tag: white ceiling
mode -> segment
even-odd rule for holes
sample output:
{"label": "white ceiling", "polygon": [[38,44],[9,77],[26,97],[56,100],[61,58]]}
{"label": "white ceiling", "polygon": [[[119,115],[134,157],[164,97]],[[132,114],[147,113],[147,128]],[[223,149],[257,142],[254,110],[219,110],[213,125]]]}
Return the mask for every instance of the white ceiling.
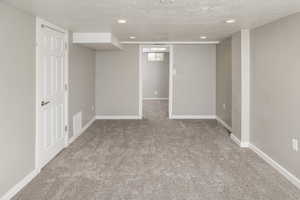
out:
{"label": "white ceiling", "polygon": [[[129,36],[134,35],[138,41],[193,41],[200,41],[200,36],[205,35],[211,40],[219,40],[243,28],[250,28],[259,26],[277,19],[300,11],[300,0],[176,0],[171,4],[161,4],[159,0],[3,0],[19,8],[20,8],[70,30],[80,32],[111,32],[115,35],[122,41],[127,41]],[[225,24],[224,19],[233,18],[238,21],[234,24]],[[127,20],[128,24],[118,24],[116,21],[121,18]]]}

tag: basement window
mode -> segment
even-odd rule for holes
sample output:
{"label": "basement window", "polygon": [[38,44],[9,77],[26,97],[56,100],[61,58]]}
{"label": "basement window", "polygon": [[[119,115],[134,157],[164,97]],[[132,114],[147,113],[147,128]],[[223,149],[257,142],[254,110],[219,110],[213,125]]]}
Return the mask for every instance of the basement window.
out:
{"label": "basement window", "polygon": [[148,61],[153,62],[158,61],[162,62],[160,61],[164,61],[164,53],[148,53]]}

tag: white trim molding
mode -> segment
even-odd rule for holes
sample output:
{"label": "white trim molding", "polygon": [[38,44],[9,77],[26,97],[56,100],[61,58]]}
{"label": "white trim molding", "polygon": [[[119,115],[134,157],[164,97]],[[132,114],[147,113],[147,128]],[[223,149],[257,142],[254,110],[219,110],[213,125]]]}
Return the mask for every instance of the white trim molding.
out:
{"label": "white trim molding", "polygon": [[173,112],[174,96],[174,64],[174,47],[173,45],[169,45],[169,52],[170,50],[169,59],[169,95],[168,108],[168,113],[169,119],[172,119]]}
{"label": "white trim molding", "polygon": [[242,29],[241,32],[241,142],[246,144],[247,142],[249,145],[250,133],[250,30],[248,29]]}
{"label": "white trim molding", "polygon": [[220,118],[221,117],[216,116],[216,120],[221,124],[227,129],[231,132],[232,132],[232,127],[228,125],[225,121]]}
{"label": "white trim molding", "polygon": [[232,133],[231,132],[230,137],[239,147],[241,147],[241,143],[239,139]]}
{"label": "white trim molding", "polygon": [[168,100],[168,98],[143,98],[144,101],[159,100]]}
{"label": "white trim molding", "polygon": [[138,74],[139,86],[139,92],[138,90],[139,96],[139,119],[142,119],[143,117],[143,73],[142,69],[143,69],[142,65],[143,51],[143,46],[140,45],[139,48],[139,64],[138,68],[139,70]]}
{"label": "white trim molding", "polygon": [[214,115],[172,115],[170,119],[216,119],[216,116]]}
{"label": "white trim molding", "polygon": [[278,163],[275,161],[269,156],[257,147],[255,145],[251,144],[250,143],[249,148],[253,151],[264,160],[274,168],[281,174],[286,178],[293,184],[298,188],[300,189],[300,179],[298,178],[283,167]]}
{"label": "white trim molding", "polygon": [[127,119],[135,120],[142,119],[142,117],[138,115],[97,115],[96,118],[98,120],[129,120]]}
{"label": "white trim molding", "polygon": [[78,135],[73,135],[68,141],[68,145],[70,145],[72,143],[81,135],[96,121],[96,117],[94,117],[83,127]]}
{"label": "white trim molding", "polygon": [[250,144],[249,142],[241,142],[240,147],[243,148],[249,148]]}
{"label": "white trim molding", "polygon": [[[165,43],[166,47],[168,47],[170,56],[169,57],[169,97],[167,98],[143,98],[143,79],[142,66],[142,62],[143,48],[148,47],[149,47],[149,45],[157,44],[161,44],[162,43],[150,42],[139,42],[132,41],[128,42],[124,42],[127,44],[139,44],[139,114],[138,119],[142,119],[143,117],[143,101],[146,100],[169,100],[168,104],[169,109],[169,113],[168,113],[170,120],[172,115],[173,101],[173,72],[172,74],[174,62],[173,59],[173,53],[174,53],[173,49],[173,45],[170,43]],[[113,119],[121,119],[118,117],[113,117]],[[132,119],[131,117],[128,119]],[[123,118],[124,117],[120,118],[123,119]]]}
{"label": "white trim molding", "polygon": [[241,141],[233,134],[230,135],[230,136],[233,141],[239,146],[242,148],[248,148],[252,150],[254,152],[266,162],[274,168],[281,174],[286,178],[293,184],[298,188],[300,189],[300,179],[298,178],[290,172],[275,161],[269,156],[257,147],[254,145],[250,143],[241,143]]}
{"label": "white trim molding", "polygon": [[244,148],[249,148],[250,144],[246,142],[241,142],[240,139],[235,136],[233,132],[232,134],[231,132],[230,137],[239,147]]}
{"label": "white trim molding", "polygon": [[172,44],[218,44],[221,42],[217,41],[122,41],[119,43],[124,44],[140,44],[153,45],[158,44],[156,45],[163,44],[161,45]]}
{"label": "white trim molding", "polygon": [[1,200],[10,200],[12,198],[21,190],[37,176],[40,172],[40,170],[35,169],[26,176],[14,186],[5,194],[0,199]]}

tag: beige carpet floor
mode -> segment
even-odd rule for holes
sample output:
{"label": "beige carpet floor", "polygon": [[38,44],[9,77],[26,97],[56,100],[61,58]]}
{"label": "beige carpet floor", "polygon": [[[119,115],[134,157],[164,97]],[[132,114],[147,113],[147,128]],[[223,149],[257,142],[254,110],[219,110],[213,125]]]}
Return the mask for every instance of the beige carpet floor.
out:
{"label": "beige carpet floor", "polygon": [[300,191],[254,153],[250,150],[239,148],[229,137],[227,131],[214,120],[167,120],[167,101],[148,101],[143,104],[145,120],[101,120],[95,122],[85,133],[47,165],[37,177],[18,194],[14,199],[25,200],[300,200]]}

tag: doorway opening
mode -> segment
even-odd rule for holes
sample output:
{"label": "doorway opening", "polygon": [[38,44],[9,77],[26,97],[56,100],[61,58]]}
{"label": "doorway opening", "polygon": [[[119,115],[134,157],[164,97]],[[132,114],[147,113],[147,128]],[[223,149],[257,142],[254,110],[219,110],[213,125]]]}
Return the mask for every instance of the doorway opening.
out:
{"label": "doorway opening", "polygon": [[172,49],[173,49],[171,45],[141,45],[140,48],[140,107],[140,118],[151,119],[163,119],[171,117],[172,107],[172,94],[173,82],[171,74],[172,70]]}

